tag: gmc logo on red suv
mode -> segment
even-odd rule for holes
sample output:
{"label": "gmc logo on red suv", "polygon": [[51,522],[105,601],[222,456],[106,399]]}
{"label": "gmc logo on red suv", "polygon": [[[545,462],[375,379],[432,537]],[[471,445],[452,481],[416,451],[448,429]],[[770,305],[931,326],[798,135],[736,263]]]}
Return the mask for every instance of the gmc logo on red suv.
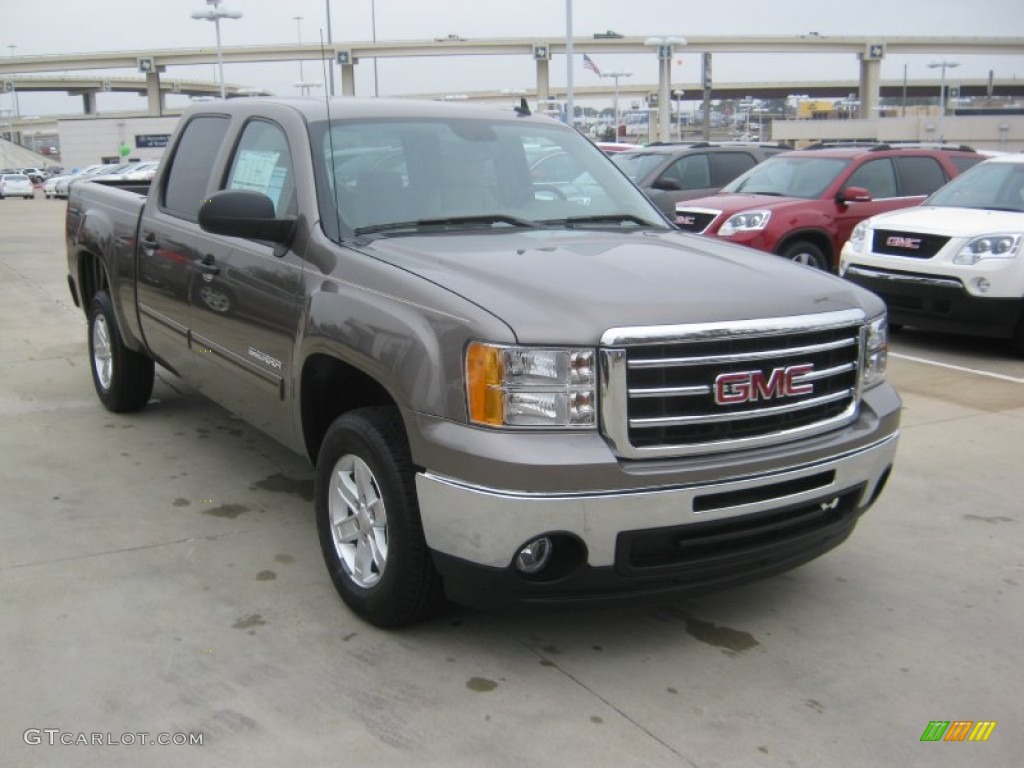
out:
{"label": "gmc logo on red suv", "polygon": [[814,371],[813,363],[776,368],[766,374],[762,371],[745,371],[719,374],[715,380],[714,390],[715,402],[719,405],[730,405],[804,395],[813,393],[813,383],[799,380]]}

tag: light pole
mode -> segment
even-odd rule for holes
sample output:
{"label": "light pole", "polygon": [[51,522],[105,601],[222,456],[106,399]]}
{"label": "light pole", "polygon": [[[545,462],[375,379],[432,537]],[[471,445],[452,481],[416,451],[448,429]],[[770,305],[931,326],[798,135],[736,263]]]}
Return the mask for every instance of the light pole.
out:
{"label": "light pole", "polygon": [[[378,58],[375,50],[373,59],[374,73],[374,93],[375,97],[379,97],[378,75]],[[376,0],[371,0],[371,26],[372,40],[375,45],[376,42],[375,1]]]}
{"label": "light pole", "polygon": [[[332,35],[332,29],[330,7],[330,0],[325,0],[327,35],[327,39],[328,47],[331,48],[333,44]],[[332,98],[335,94],[334,67],[333,63],[328,67],[329,73],[329,93]]]}
{"label": "light pole", "polygon": [[677,105],[677,127],[679,139],[681,142],[683,139],[683,132],[681,112],[683,96],[685,95],[685,90],[678,89],[673,91],[673,96]]}
{"label": "light pole", "polygon": [[[302,46],[301,29],[301,22],[304,17],[300,15],[292,17],[297,23],[297,41],[299,46]],[[300,54],[299,62],[300,68],[300,84],[305,82],[303,66],[303,61]]]}
{"label": "light pole", "polygon": [[941,68],[940,81],[939,120],[939,144],[944,143],[944,120],[946,109],[946,95],[945,76],[947,68],[952,69],[959,66],[959,62],[946,60],[930,62],[927,66],[932,69],[937,68]]}
{"label": "light pole", "polygon": [[603,72],[600,76],[614,79],[614,90],[613,103],[615,126],[615,135],[613,141],[619,141],[619,126],[620,122],[619,103],[619,78],[624,77],[630,77],[634,73],[627,71],[614,71],[610,72]]}
{"label": "light pole", "polygon": [[567,68],[567,90],[566,113],[567,122],[570,127],[575,127],[574,83],[573,74],[574,59],[573,42],[572,0],[566,0],[566,46]]}
{"label": "light pole", "polygon": [[658,141],[669,141],[670,111],[669,103],[670,101],[671,65],[674,52],[674,46],[685,46],[687,42],[685,38],[676,36],[669,36],[665,37],[650,37],[645,40],[644,45],[656,47],[659,64],[659,83],[658,106],[659,118]]}
{"label": "light pole", "polygon": [[233,11],[220,7],[221,0],[206,0],[209,9],[202,11],[195,11],[191,13],[191,18],[199,20],[205,20],[214,22],[216,33],[216,51],[221,100],[226,99],[220,27],[219,23],[222,18],[238,19],[244,15],[239,11]]}

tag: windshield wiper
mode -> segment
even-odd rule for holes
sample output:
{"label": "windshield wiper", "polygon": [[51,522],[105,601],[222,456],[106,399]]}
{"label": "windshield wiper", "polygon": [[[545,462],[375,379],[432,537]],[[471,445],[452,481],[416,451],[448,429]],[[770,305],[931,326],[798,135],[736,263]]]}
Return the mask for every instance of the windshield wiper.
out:
{"label": "windshield wiper", "polygon": [[630,223],[642,226],[655,226],[657,225],[636,215],[624,214],[610,214],[570,217],[563,219],[542,220],[544,224],[560,224],[570,228],[576,225],[605,224],[615,225],[619,224]]}
{"label": "windshield wiper", "polygon": [[508,215],[481,215],[449,217],[385,223],[356,228],[352,231],[356,235],[361,235],[406,230],[415,230],[434,227],[455,227],[504,225],[523,228],[538,228],[540,225],[532,221]]}

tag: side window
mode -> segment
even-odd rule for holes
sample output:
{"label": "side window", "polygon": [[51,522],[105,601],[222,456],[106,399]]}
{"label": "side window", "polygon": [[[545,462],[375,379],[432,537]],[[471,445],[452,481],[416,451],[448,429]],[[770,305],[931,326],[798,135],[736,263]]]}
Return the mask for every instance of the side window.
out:
{"label": "side window", "polygon": [[874,199],[883,199],[897,196],[897,188],[895,174],[891,161],[887,158],[882,158],[869,161],[858,168],[849,178],[845,186],[854,186],[866,188]]}
{"label": "side window", "polygon": [[238,143],[225,185],[225,189],[241,189],[259,192],[269,197],[274,204],[276,215],[281,216],[296,213],[294,167],[285,135],[278,125],[262,120],[254,120],[246,126]]}
{"label": "side window", "polygon": [[983,161],[985,157],[981,155],[975,156],[954,156],[949,159],[957,169],[959,173],[962,173],[971,167]]}
{"label": "side window", "polygon": [[712,186],[710,169],[707,154],[695,154],[682,157],[674,163],[664,172],[660,178],[674,181],[679,189],[686,190],[707,188]]}
{"label": "side window", "polygon": [[756,158],[744,152],[719,152],[710,156],[713,169],[714,186],[724,186],[731,181],[757,164]]}
{"label": "side window", "polygon": [[900,179],[903,196],[914,196],[929,195],[943,185],[948,180],[939,163],[936,159],[929,157],[896,157],[895,161]]}
{"label": "side window", "polygon": [[171,168],[163,192],[162,206],[169,214],[193,221],[197,220],[198,212],[207,190],[212,167],[229,125],[229,120],[223,116],[202,116],[191,120],[185,128],[171,161]]}

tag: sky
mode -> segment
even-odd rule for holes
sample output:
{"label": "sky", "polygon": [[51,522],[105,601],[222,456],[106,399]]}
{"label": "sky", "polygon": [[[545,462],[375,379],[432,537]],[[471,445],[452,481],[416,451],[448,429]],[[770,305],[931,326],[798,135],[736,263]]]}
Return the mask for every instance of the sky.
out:
{"label": "sky", "polygon": [[[607,30],[638,36],[763,35],[825,35],[1024,37],[1024,3],[1019,0],[858,0],[854,2],[791,0],[731,0],[723,4],[685,0],[572,0],[572,27],[576,40]],[[456,34],[464,38],[565,37],[567,0],[517,0],[501,4],[457,0],[224,0],[223,7],[244,13],[242,19],[221,21],[223,46],[313,42],[327,36],[326,8],[330,8],[333,42],[380,40],[420,40]],[[0,0],[0,56],[214,46],[214,24],[190,18],[190,12],[207,8],[204,0],[83,0],[52,2]],[[378,90],[384,96],[534,87],[534,65],[528,58],[487,56],[378,61]],[[851,54],[807,55],[718,55],[714,62],[715,82],[789,81],[858,78],[858,63]],[[298,62],[225,65],[225,81],[293,97],[301,68]],[[1020,56],[963,56],[948,78],[986,78],[992,69],[998,78],[1024,78],[1024,45]],[[631,82],[657,82],[656,59],[650,55],[593,55],[601,70],[632,70]],[[81,112],[81,98],[25,92],[18,95],[21,115]],[[934,79],[937,72],[926,67],[935,57],[890,55],[882,64],[882,79],[916,79]],[[682,52],[673,61],[673,82],[696,82],[700,69],[699,54]],[[99,110],[143,109],[144,100],[126,94],[99,94]],[[217,81],[214,65],[169,68],[165,77]],[[373,64],[366,60],[356,66],[356,95],[373,96]],[[578,54],[573,76],[576,86],[609,84],[584,68]],[[556,88],[566,84],[566,58],[557,56],[551,64],[551,85]],[[302,64],[306,81],[325,79],[315,63]],[[169,96],[168,107],[186,106],[187,98]],[[0,109],[11,108],[10,96],[0,96]]]}

